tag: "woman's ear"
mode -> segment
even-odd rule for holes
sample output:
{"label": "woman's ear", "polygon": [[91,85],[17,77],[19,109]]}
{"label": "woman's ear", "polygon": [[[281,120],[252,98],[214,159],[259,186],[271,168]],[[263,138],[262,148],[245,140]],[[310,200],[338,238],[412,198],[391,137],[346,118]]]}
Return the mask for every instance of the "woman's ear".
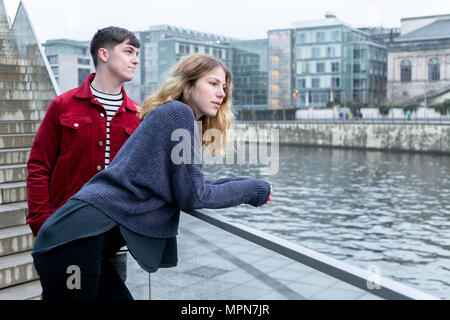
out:
{"label": "woman's ear", "polygon": [[182,99],[185,103],[189,104],[188,103],[190,100],[190,96],[192,88],[189,84],[186,84],[184,88],[183,89],[183,99]]}

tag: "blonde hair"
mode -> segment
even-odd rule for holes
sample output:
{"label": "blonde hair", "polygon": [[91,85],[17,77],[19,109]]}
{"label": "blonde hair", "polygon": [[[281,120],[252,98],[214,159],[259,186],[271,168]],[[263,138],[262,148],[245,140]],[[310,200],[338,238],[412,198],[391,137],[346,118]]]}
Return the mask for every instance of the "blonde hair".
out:
{"label": "blonde hair", "polygon": [[[203,54],[194,54],[184,58],[178,63],[165,81],[156,93],[149,96],[144,100],[141,118],[145,118],[150,111],[160,105],[173,100],[177,100],[189,105],[189,101],[190,97],[183,97],[184,89],[193,87],[198,79],[202,77],[207,73],[212,71],[219,66],[224,70],[226,77],[226,85],[225,96],[216,116],[212,117],[206,115],[202,117],[202,145],[209,146],[212,154],[216,152],[223,155],[227,139],[227,132],[231,127],[234,116],[231,111],[232,91],[232,78],[231,73],[224,63],[217,59],[211,56]],[[214,139],[213,137],[208,138],[203,135],[208,129],[217,129],[222,135],[222,141],[216,141],[213,145]]]}

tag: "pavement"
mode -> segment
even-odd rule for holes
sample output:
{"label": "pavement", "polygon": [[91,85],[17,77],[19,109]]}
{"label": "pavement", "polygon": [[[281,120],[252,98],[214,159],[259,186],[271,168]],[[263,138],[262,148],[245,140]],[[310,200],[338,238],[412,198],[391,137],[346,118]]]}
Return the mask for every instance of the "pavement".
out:
{"label": "pavement", "polygon": [[135,300],[195,300],[381,300],[378,297],[281,255],[236,236],[186,214],[181,213],[179,233],[177,238],[178,248],[178,267],[162,269],[150,274],[150,291],[149,287],[149,274],[141,268],[129,253],[127,265],[128,270],[126,283]]}

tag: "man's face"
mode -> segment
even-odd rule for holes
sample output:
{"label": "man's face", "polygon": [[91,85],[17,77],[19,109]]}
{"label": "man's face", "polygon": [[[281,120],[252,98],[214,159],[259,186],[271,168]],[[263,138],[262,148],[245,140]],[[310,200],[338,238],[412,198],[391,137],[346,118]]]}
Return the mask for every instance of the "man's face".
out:
{"label": "man's face", "polygon": [[139,61],[138,57],[139,53],[139,49],[128,43],[128,40],[115,46],[114,49],[109,49],[108,51],[109,55],[107,64],[106,64],[111,73],[116,76],[122,83],[132,80]]}

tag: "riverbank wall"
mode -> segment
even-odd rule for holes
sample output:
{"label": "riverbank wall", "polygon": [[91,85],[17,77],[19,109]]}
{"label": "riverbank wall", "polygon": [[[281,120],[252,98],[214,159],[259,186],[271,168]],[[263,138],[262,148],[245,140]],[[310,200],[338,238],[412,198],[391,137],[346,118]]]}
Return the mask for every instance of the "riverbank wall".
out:
{"label": "riverbank wall", "polygon": [[450,124],[402,123],[398,124],[392,123],[360,123],[356,122],[328,123],[308,123],[291,121],[293,122],[236,122],[234,126],[236,130],[254,130],[259,131],[277,129],[279,133],[279,144],[292,145],[360,149],[375,150],[413,152],[428,153],[450,155]]}

